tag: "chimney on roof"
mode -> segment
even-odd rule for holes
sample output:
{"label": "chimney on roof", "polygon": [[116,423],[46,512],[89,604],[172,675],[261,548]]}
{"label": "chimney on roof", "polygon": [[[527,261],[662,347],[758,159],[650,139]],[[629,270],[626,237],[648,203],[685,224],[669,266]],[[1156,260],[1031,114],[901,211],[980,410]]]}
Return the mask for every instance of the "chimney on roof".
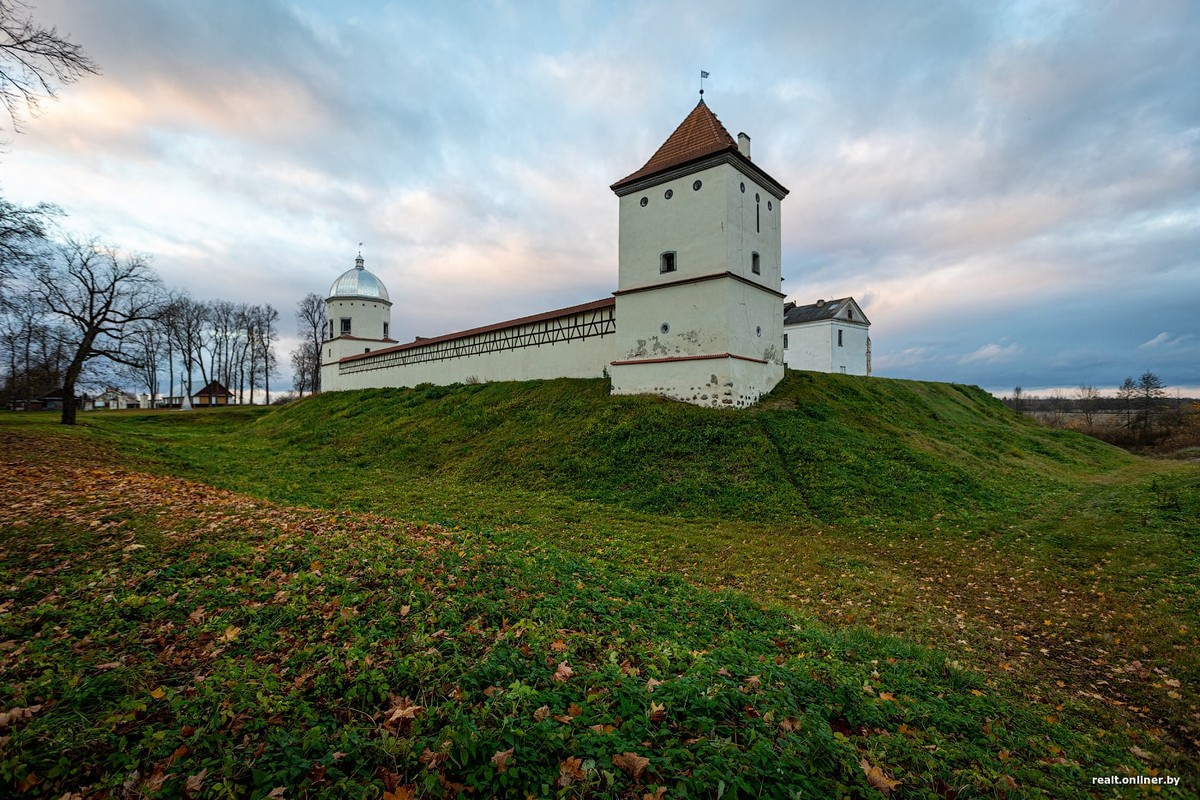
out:
{"label": "chimney on roof", "polygon": [[815,305],[819,308],[824,306],[826,302],[824,299],[818,299]]}
{"label": "chimney on roof", "polygon": [[751,138],[744,132],[739,132],[738,137],[738,148],[740,153],[748,159],[751,159]]}

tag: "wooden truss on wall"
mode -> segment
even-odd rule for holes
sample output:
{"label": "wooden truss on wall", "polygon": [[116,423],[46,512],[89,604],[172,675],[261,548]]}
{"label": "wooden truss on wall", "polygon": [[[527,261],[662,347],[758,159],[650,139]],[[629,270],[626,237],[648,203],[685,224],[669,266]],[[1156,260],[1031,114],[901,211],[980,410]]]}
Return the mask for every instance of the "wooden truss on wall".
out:
{"label": "wooden truss on wall", "polygon": [[612,334],[616,332],[615,305],[610,301],[587,309],[554,317],[529,318],[431,339],[419,339],[414,342],[354,357],[339,364],[340,374],[350,374],[430,362],[435,362],[574,341]]}

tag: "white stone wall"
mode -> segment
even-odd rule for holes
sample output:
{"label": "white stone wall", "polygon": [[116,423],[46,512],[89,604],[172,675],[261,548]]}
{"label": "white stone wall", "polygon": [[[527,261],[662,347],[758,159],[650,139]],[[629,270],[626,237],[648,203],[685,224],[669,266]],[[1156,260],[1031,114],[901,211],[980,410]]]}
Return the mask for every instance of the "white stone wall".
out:
{"label": "white stone wall", "polygon": [[[698,405],[720,408],[746,408],[755,403],[775,386],[783,376],[783,365],[763,364],[731,357],[708,358],[702,357],[688,360],[668,360],[664,361],[644,360],[631,364],[616,364],[613,368],[613,395],[653,394]],[[619,370],[621,377],[620,383],[616,377]]]}
{"label": "white stone wall", "polygon": [[723,354],[727,353],[782,364],[782,298],[728,277],[674,285],[618,296],[618,343],[617,358],[621,360]]}
{"label": "white stone wall", "polygon": [[[552,319],[450,339],[440,337],[426,345],[384,348],[361,358],[324,364],[322,370],[322,387],[327,390],[414,386],[423,383],[441,385],[479,381],[508,381],[537,379],[602,377],[615,357],[616,347],[612,306]],[[467,353],[472,350],[486,350],[493,347],[503,347],[489,352]]]}

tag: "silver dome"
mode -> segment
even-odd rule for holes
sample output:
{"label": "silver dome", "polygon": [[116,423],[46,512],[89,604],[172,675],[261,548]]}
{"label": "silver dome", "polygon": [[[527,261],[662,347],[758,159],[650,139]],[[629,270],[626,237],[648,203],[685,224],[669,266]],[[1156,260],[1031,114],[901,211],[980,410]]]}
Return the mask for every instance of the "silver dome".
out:
{"label": "silver dome", "polygon": [[385,287],[378,277],[363,267],[364,261],[361,255],[356,260],[356,266],[344,273],[335,280],[331,286],[329,294],[330,299],[341,297],[350,297],[381,300],[391,302]]}

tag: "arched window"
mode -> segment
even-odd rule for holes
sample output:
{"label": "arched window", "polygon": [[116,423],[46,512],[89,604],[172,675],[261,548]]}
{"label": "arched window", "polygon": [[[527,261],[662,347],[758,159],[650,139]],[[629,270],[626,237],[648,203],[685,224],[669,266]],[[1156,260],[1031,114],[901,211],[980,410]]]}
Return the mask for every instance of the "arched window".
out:
{"label": "arched window", "polygon": [[677,270],[676,255],[676,251],[668,251],[660,254],[660,274],[674,272]]}

